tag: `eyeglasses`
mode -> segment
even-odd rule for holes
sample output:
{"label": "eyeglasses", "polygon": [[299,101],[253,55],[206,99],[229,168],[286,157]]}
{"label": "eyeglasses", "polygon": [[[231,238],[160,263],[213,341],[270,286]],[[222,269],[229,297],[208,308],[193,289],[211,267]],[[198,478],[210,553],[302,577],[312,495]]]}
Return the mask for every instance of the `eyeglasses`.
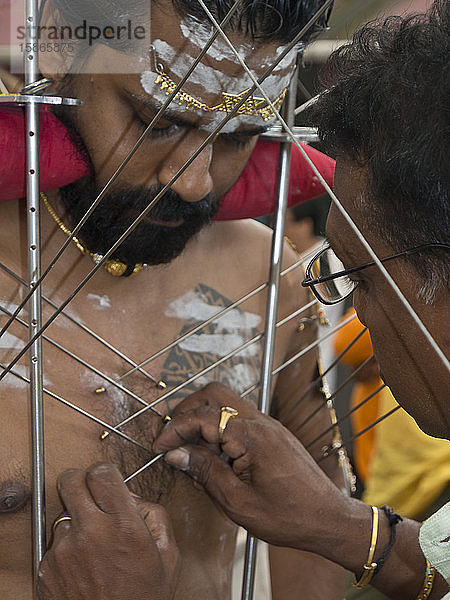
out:
{"label": "eyeglasses", "polygon": [[[355,289],[359,283],[348,276],[377,264],[373,261],[366,264],[348,269],[346,269],[341,261],[330,247],[326,245],[311,261],[306,270],[306,277],[302,284],[303,287],[310,287],[317,299],[324,304],[329,305],[337,304],[352,294]],[[427,248],[439,248],[450,249],[450,245],[438,243],[431,243],[418,246],[380,260],[383,263],[393,259],[412,254]]]}

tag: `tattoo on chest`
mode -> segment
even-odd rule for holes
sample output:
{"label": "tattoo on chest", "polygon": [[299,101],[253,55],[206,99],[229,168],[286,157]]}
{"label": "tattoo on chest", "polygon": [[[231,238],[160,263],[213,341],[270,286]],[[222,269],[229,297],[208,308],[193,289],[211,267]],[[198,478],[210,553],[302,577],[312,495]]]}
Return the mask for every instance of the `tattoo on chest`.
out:
{"label": "tattoo on chest", "polygon": [[[165,317],[181,319],[184,323],[178,338],[212,317],[211,322],[196,333],[183,340],[169,352],[164,363],[159,377],[166,382],[168,391],[180,386],[179,390],[165,400],[165,406],[156,406],[161,412],[170,414],[176,404],[187,395],[200,389],[211,382],[221,382],[241,394],[259,381],[261,360],[261,345],[259,341],[236,353],[241,346],[259,334],[262,321],[260,315],[246,312],[238,308],[230,311],[221,317],[212,318],[233,303],[215,290],[203,284],[199,284],[196,288],[169,304]],[[159,501],[161,494],[168,494],[174,481],[169,468],[161,461],[142,474],[134,483],[135,491]],[[150,447],[153,440],[148,423],[149,415],[145,414],[127,427],[127,433]],[[121,453],[125,472],[129,472],[145,463],[148,458],[136,447],[128,446],[126,451]],[[214,366],[219,360],[220,364]]]}
{"label": "tattoo on chest", "polygon": [[[195,334],[180,342],[168,355],[163,367],[162,378],[168,385],[169,389],[176,387],[191,379],[195,379],[167,401],[169,412],[175,401],[211,382],[220,382],[241,393],[255,384],[259,380],[261,345],[257,342],[236,353],[240,347],[259,334],[258,326],[262,320],[260,316],[237,308],[214,320]],[[182,317],[186,323],[180,333],[180,337],[231,304],[229,300],[215,290],[203,284],[199,284],[195,289],[169,305],[167,316]],[[195,380],[196,374],[207,371]],[[217,362],[221,363],[208,371]]]}

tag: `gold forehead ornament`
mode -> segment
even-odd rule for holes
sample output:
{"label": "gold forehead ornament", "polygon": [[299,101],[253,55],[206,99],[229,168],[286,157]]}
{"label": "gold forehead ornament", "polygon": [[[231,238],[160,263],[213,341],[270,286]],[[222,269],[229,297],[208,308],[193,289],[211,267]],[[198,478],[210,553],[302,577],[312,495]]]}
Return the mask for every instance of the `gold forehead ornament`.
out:
{"label": "gold forehead ornament", "polygon": [[[248,93],[250,88],[248,88],[239,94],[234,94],[222,92],[223,102],[214,106],[210,106],[181,89],[175,95],[173,99],[180,105],[185,105],[187,110],[210,112],[221,112],[229,114],[240,104]],[[251,95],[240,105],[235,115],[259,116],[266,122],[275,117],[275,114],[272,108],[265,99]],[[152,45],[149,50],[153,55],[157,76],[154,83],[168,96],[174,93],[178,85],[170,77],[164,70],[164,66],[156,60],[156,49]],[[288,88],[285,88],[281,94],[273,101],[273,105],[277,111],[280,109],[287,94]]]}

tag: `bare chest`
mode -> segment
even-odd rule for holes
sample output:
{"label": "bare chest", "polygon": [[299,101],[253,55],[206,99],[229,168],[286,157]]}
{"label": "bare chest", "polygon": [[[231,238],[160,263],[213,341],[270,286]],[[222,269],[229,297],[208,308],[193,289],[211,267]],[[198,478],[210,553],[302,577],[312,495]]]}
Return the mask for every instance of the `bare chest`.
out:
{"label": "bare chest", "polygon": [[[131,475],[151,458],[151,443],[164,415],[170,413],[180,398],[212,381],[221,381],[242,393],[256,386],[259,376],[264,303],[259,300],[229,308],[236,300],[207,284],[199,282],[164,297],[125,298],[120,294],[89,289],[68,307],[46,331],[43,341],[47,456],[49,489],[53,489],[58,473],[67,468],[79,468],[101,460],[112,460],[119,464],[125,477]],[[2,426],[9,434],[0,436],[3,456],[8,456],[6,472],[0,474],[0,481],[22,479],[29,482],[28,370],[25,356],[0,383],[2,406],[7,417]],[[26,314],[21,313],[22,322],[16,320],[2,339],[1,362],[8,365],[27,340]],[[161,468],[155,468],[136,479],[137,492],[147,495],[152,490],[153,499],[158,500],[169,491],[171,476]],[[1,323],[5,323],[22,296],[18,288],[11,287],[10,293],[1,295]],[[44,303],[44,323],[60,303],[59,293],[52,293]]]}

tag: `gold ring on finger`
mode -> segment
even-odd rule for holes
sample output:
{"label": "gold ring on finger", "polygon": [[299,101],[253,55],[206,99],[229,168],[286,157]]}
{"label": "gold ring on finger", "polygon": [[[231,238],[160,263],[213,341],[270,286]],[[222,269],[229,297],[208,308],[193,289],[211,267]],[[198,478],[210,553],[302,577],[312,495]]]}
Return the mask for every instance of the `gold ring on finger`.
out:
{"label": "gold ring on finger", "polygon": [[224,433],[227,427],[228,423],[230,419],[235,418],[239,415],[238,411],[231,407],[225,406],[220,408],[220,418],[218,428],[219,431],[218,436],[219,440],[219,444],[223,444]]}
{"label": "gold ring on finger", "polygon": [[72,517],[69,515],[63,515],[58,518],[57,518],[53,524],[53,533],[55,532],[58,525],[63,522],[72,520]]}

